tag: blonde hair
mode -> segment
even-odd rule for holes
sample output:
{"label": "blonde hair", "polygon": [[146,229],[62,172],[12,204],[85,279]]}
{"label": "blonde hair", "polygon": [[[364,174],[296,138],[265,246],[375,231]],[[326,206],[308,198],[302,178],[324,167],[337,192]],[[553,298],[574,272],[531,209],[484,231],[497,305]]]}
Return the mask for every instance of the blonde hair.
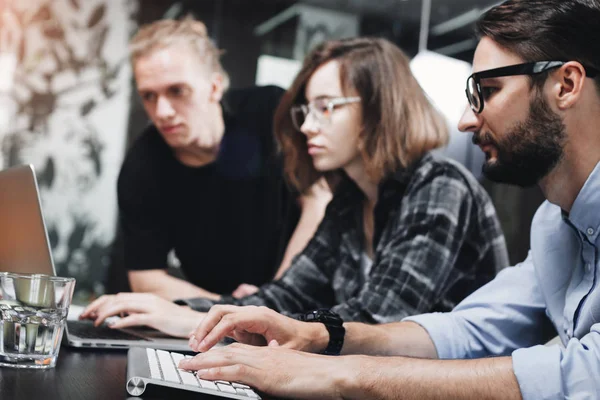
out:
{"label": "blonde hair", "polygon": [[210,69],[211,72],[215,72],[221,74],[223,78],[223,87],[225,91],[229,87],[230,82],[229,77],[220,62],[220,57],[224,52],[217,48],[208,35],[205,24],[190,17],[181,20],[175,20],[169,19],[161,20],[142,26],[132,39],[129,46],[131,62],[133,66],[139,58],[146,56],[157,50],[163,49],[177,43],[183,43],[189,45]]}
{"label": "blonde hair", "polygon": [[340,66],[340,78],[344,94],[356,93],[362,98],[363,131],[360,137],[360,149],[368,174],[373,180],[378,181],[402,168],[408,168],[430,150],[443,146],[448,142],[448,132],[445,120],[431,104],[411,72],[408,57],[397,47],[385,39],[375,38],[354,38],[325,42],[313,50],[305,59],[303,66],[292,85],[283,97],[276,112],[274,122],[275,133],[284,155],[284,167],[287,178],[292,185],[302,193],[322,176],[334,181],[336,172],[331,171],[324,173],[316,170],[308,153],[306,136],[295,129],[289,111],[294,104],[306,103],[305,88],[313,73],[321,66],[330,61],[336,60]]}

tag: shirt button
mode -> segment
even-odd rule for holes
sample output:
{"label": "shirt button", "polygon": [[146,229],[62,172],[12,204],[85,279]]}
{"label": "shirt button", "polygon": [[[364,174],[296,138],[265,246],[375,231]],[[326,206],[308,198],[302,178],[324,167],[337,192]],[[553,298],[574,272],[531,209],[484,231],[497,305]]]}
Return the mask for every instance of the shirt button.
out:
{"label": "shirt button", "polygon": [[595,232],[593,228],[588,228],[587,230],[587,234],[591,236],[592,234],[593,236]]}
{"label": "shirt button", "polygon": [[588,272],[592,272],[592,265],[591,263],[587,263],[586,266],[586,268]]}

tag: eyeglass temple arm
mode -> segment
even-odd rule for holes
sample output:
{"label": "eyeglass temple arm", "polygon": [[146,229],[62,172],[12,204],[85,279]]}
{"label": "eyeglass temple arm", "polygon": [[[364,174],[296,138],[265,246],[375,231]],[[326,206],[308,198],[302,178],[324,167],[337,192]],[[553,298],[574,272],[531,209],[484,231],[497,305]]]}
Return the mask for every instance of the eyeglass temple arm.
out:
{"label": "eyeglass temple arm", "polygon": [[331,99],[330,102],[331,104],[336,105],[341,105],[351,103],[360,102],[362,98],[358,97],[347,97],[345,98]]}
{"label": "eyeglass temple arm", "polygon": [[561,66],[565,62],[537,62],[535,63],[531,63],[507,66],[480,72],[472,74],[473,78],[477,80],[494,77],[499,77],[517,75],[537,74],[543,72],[548,69]]}

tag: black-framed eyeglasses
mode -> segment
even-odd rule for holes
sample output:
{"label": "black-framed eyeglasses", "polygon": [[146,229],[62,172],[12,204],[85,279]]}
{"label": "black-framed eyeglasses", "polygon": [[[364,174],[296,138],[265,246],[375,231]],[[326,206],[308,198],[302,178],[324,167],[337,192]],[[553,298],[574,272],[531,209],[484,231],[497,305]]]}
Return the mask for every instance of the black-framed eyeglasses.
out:
{"label": "black-framed eyeglasses", "polygon": [[[567,63],[564,61],[541,61],[512,65],[473,73],[467,80],[466,89],[466,93],[471,109],[478,114],[482,112],[484,107],[484,97],[480,83],[482,79],[510,76],[523,75],[536,75],[547,71],[551,69],[558,68]],[[584,66],[588,78],[595,78],[599,72],[594,68]]]}

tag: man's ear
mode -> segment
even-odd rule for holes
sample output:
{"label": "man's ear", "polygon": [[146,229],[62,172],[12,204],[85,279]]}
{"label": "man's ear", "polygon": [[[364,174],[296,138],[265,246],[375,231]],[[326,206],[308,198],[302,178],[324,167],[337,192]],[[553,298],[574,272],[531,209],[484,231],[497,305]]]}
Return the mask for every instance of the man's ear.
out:
{"label": "man's ear", "polygon": [[223,96],[224,90],[224,79],[222,74],[218,73],[211,73],[211,88],[210,97],[211,101],[216,102],[220,102]]}
{"label": "man's ear", "polygon": [[555,74],[556,82],[553,88],[553,94],[559,109],[564,110],[573,107],[579,100],[582,94],[584,86],[586,83],[586,73],[584,68],[579,62],[571,61],[562,66]]}

